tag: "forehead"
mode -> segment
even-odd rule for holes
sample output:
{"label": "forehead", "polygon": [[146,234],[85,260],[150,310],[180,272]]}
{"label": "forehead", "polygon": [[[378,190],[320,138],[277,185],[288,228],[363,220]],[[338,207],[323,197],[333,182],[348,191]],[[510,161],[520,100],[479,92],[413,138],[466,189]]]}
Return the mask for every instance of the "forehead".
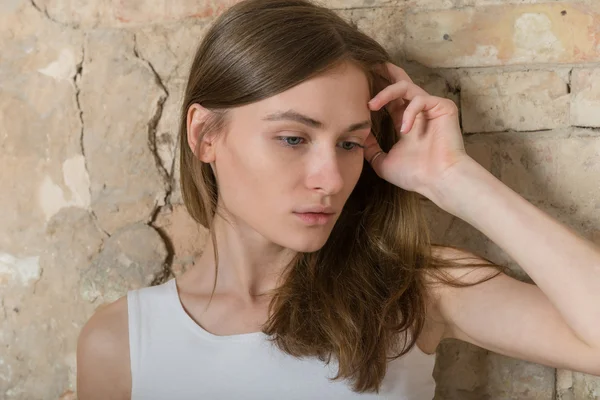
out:
{"label": "forehead", "polygon": [[371,97],[367,78],[364,72],[359,68],[349,63],[338,66],[334,69],[305,81],[285,91],[260,101],[236,109],[236,114],[245,119],[250,118],[258,121],[270,114],[292,109],[334,126],[341,125],[345,126],[354,122],[370,119],[370,111],[367,104]]}

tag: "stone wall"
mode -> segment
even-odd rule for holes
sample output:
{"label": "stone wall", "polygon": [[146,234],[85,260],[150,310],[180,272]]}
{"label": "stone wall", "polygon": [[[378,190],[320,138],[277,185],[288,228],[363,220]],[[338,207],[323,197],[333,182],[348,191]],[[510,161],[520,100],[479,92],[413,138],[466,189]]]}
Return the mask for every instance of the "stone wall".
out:
{"label": "stone wall", "polygon": [[[82,326],[98,306],[110,302],[134,288],[150,285],[166,267],[179,274],[189,265],[206,233],[191,222],[184,211],[178,186],[175,144],[179,104],[191,55],[212,18],[235,0],[4,0],[0,2],[0,336],[0,399],[74,399],[76,388],[76,340]],[[473,0],[324,0],[325,4],[380,41],[420,84],[432,94],[451,98],[460,106],[467,152],[510,187],[550,214],[600,245],[600,5],[597,1]],[[600,399],[600,379],[508,358],[459,341],[445,341],[440,349],[434,374],[438,383],[437,399]],[[528,278],[494,243],[465,223],[425,201],[436,241],[468,248],[496,262],[509,264],[520,279]]]}

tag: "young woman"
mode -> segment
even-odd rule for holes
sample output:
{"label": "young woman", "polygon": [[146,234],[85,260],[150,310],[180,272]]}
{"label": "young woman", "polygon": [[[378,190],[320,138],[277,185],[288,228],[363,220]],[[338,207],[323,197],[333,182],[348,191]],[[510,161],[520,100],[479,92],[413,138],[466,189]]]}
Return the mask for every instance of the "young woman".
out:
{"label": "young woman", "polygon": [[[551,366],[600,375],[600,250],[521,198],[466,154],[454,102],[430,95],[410,80],[380,45],[329,10],[302,0],[248,0],[238,3],[216,19],[196,52],[185,93],[180,129],[181,181],[184,200],[191,217],[209,229],[210,236],[195,266],[182,275],[155,286],[132,291],[114,303],[99,309],[83,328],[78,345],[78,399],[432,399],[436,387],[432,375],[437,344],[446,337],[460,339],[502,354]],[[422,216],[419,194],[483,232],[517,262],[538,285],[525,284],[506,275],[504,269],[464,250],[432,245]]]}

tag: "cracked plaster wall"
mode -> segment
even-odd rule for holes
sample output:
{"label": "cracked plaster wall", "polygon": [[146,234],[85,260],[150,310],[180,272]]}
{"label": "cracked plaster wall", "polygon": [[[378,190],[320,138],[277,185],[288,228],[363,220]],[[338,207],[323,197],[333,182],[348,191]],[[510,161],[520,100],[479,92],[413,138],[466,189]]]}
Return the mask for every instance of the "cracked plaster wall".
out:
{"label": "cracked plaster wall", "polygon": [[[68,0],[4,0],[0,8],[0,176],[0,399],[76,399],[75,343],[81,327],[97,307],[117,299],[128,290],[154,284],[166,269],[178,275],[190,265],[207,233],[192,222],[181,205],[176,148],[178,108],[193,51],[213,17],[236,0],[134,0],[123,2]],[[473,0],[326,0],[322,1],[382,43],[420,85],[433,94],[452,98],[460,107],[467,151],[490,171],[537,206],[600,244],[599,128],[600,86],[600,11],[595,1]],[[465,343],[449,341],[440,346],[435,373],[439,399],[600,399],[600,379],[504,357]],[[527,281],[527,275],[481,233],[425,201],[435,240],[468,248],[498,262],[510,264],[516,276]]]}

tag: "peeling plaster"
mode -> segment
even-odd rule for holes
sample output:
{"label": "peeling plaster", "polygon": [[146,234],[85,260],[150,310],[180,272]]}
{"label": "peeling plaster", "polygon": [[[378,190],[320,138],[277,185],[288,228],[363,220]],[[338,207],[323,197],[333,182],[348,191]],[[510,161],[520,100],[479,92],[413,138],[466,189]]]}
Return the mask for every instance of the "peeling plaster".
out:
{"label": "peeling plaster", "polygon": [[71,80],[76,74],[76,61],[75,56],[71,50],[67,49],[63,49],[60,54],[58,60],[54,61],[44,68],[37,71],[51,77],[57,80]]}
{"label": "peeling plaster", "polygon": [[10,254],[0,252],[0,285],[5,285],[12,282],[17,282],[22,285],[25,286],[35,282],[40,279],[42,270],[39,263],[40,257],[37,256],[18,258]]}
{"label": "peeling plaster", "polygon": [[39,189],[39,201],[47,222],[61,209],[66,207],[73,206],[89,209],[91,204],[90,185],[90,180],[85,165],[84,157],[80,155],[65,160],[62,167],[64,183],[69,189],[70,193],[69,198],[66,197],[62,187],[56,184],[49,175],[45,177]]}

